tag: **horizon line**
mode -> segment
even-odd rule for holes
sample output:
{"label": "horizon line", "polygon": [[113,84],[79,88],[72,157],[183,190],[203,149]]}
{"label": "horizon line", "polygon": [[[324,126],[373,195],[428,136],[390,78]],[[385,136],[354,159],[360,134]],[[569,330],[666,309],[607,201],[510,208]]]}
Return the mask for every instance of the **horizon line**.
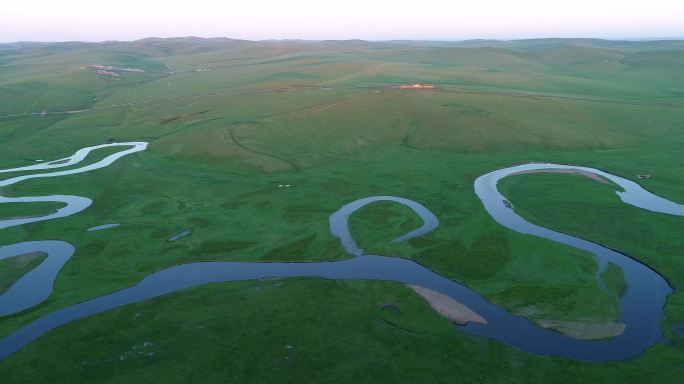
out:
{"label": "horizon line", "polygon": [[321,39],[287,38],[278,38],[256,39],[233,38],[225,36],[214,36],[208,37],[202,36],[188,35],[186,36],[171,36],[165,37],[151,36],[130,40],[119,40],[115,39],[101,40],[32,40],[0,41],[1,44],[40,43],[48,44],[52,43],[56,44],[63,43],[128,43],[154,39],[163,40],[186,39],[209,40],[228,40],[254,42],[331,42],[357,41],[379,43],[388,42],[463,42],[486,41],[507,42],[537,40],[597,40],[618,42],[622,41],[629,42],[684,41],[684,36],[620,37],[556,37],[552,36],[544,37],[497,38],[445,38],[411,39],[402,38],[392,39],[365,39],[361,38]]}

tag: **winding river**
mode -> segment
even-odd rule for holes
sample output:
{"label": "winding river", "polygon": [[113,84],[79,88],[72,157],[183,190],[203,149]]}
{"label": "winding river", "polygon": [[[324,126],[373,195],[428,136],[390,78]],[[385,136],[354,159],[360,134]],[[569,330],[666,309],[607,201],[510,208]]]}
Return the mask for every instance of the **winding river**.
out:
{"label": "winding river", "polygon": [[[0,295],[0,316],[5,316],[26,310],[40,303],[48,298],[52,292],[55,279],[63,266],[75,252],[75,248],[71,244],[61,241],[33,241],[0,247],[0,260],[33,252],[40,252],[46,254],[46,259],[35,268],[24,275],[7,290],[4,294]],[[72,156],[44,163],[23,167],[0,170],[0,173],[40,171],[68,167],[79,163],[85,159],[90,152],[98,149],[110,147],[131,147],[108,156],[99,161],[88,165],[57,172],[28,174],[7,179],[0,181],[0,188],[12,185],[22,181],[36,178],[53,177],[76,174],[106,167],[122,157],[129,154],[145,150],[148,144],[144,142],[131,142],[127,143],[113,143],[87,147],[79,150]],[[33,197],[6,197],[0,196],[0,203],[53,202],[65,203],[63,207],[47,215],[0,220],[0,229],[36,222],[66,217],[84,210],[92,204],[92,200],[84,197],[65,195],[52,195]]]}
{"label": "winding river", "polygon": [[[612,262],[623,270],[628,289],[620,299],[621,319],[627,330],[618,336],[603,340],[580,340],[546,329],[491,303],[474,291],[432,271],[420,264],[404,258],[364,254],[352,237],[348,227],[348,217],[360,208],[377,201],[392,201],[409,207],[424,221],[422,226],[394,240],[399,243],[434,230],[439,224],[437,217],[422,205],[411,200],[392,196],[374,196],[354,201],[344,206],[330,216],[330,230],[352,257],[344,261],[326,262],[264,263],[260,262],[201,262],[178,265],[150,274],[134,286],[51,312],[29,323],[0,341],[0,359],[7,357],[51,330],[78,319],[187,288],[209,283],[267,278],[316,277],[331,279],[362,279],[398,282],[425,287],[448,296],[467,306],[487,320],[487,324],[472,322],[458,328],[462,332],[491,338],[532,353],[590,361],[603,361],[629,358],[638,355],[661,339],[660,326],[666,297],[672,290],[664,278],[645,265],[627,256],[594,243],[532,224],[518,215],[497,189],[498,180],[521,172],[559,170],[596,175],[609,180],[622,188],[625,192],[617,192],[624,203],[655,212],[684,216],[684,206],[654,195],[632,181],[592,168],[553,164],[526,164],[489,172],[475,180],[475,191],[494,220],[511,230],[556,241],[594,254],[601,270]],[[37,241],[0,247],[0,259],[38,251],[49,255],[44,262],[25,275],[0,297],[0,315],[16,313],[27,309],[45,300],[51,294],[53,281],[74,251],[73,245],[59,241]],[[101,168],[128,154],[144,150],[148,143],[119,143],[85,148],[68,158],[31,166],[4,170],[0,172],[47,170],[76,165],[94,149],[115,145],[132,147],[88,166],[64,171],[16,177],[0,182],[0,186],[13,184],[30,178],[63,176]],[[58,212],[37,218],[0,221],[0,228],[67,216],[85,209],[92,202],[88,199],[74,196],[49,196],[38,200],[34,198],[1,198],[0,203],[25,199],[29,201],[60,201],[68,204]]]}

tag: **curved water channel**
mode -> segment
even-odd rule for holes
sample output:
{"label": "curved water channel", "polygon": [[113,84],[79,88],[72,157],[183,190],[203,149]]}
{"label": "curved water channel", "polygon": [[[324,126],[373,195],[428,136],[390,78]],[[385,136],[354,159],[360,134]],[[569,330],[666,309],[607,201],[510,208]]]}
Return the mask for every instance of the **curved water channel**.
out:
{"label": "curved water channel", "polygon": [[[622,268],[628,288],[620,300],[621,320],[627,327],[623,334],[604,340],[580,340],[541,327],[521,316],[514,315],[488,301],[477,293],[411,260],[398,257],[367,255],[357,246],[348,229],[348,219],[351,214],[366,205],[378,201],[391,201],[408,206],[425,222],[421,227],[394,240],[399,242],[424,234],[438,227],[438,220],[427,208],[412,200],[391,196],[375,196],[354,201],[344,206],[330,216],[330,229],[352,258],[343,261],[327,262],[264,263],[260,262],[201,262],[178,265],[150,274],[134,286],[51,312],[24,326],[0,341],[0,359],[7,357],[47,332],[75,320],[133,303],[150,299],[191,287],[209,283],[279,277],[319,277],[331,279],[363,279],[400,282],[425,287],[446,295],[464,304],[487,320],[487,324],[472,323],[459,327],[461,331],[498,340],[520,349],[539,354],[591,361],[602,361],[628,358],[637,355],[661,339],[660,326],[665,301],[671,289],[663,277],[645,265],[627,256],[588,241],[534,225],[516,214],[496,187],[500,179],[526,171],[563,170],[603,176],[625,190],[619,193],[622,202],[651,211],[684,216],[684,206],[654,195],[632,181],[592,168],[553,164],[525,164],[487,173],[475,180],[475,191],[494,220],[515,231],[548,239],[590,252],[595,255],[601,270],[610,262]],[[20,279],[0,299],[0,315],[18,312],[37,304],[49,296],[55,276],[74,251],[68,243],[56,241],[18,243],[0,248],[0,260],[29,252],[41,251],[48,254],[46,261]],[[20,170],[50,169],[75,164],[87,155],[87,147],[71,157],[54,162],[15,169]],[[22,178],[61,176],[99,168],[102,162],[73,170],[32,176]],[[122,143],[117,145],[132,145],[133,149],[110,156],[117,156],[109,164],[124,155],[146,149],[146,143]],[[24,223],[4,221],[5,227]],[[53,215],[47,215],[35,221],[57,218]],[[80,153],[80,160],[72,161]],[[42,266],[52,259],[51,265]]]}
{"label": "curved water channel", "polygon": [[[0,247],[0,260],[33,252],[40,252],[46,254],[46,259],[35,268],[24,275],[7,290],[4,294],[0,295],[0,317],[23,311],[36,305],[47,299],[52,292],[54,281],[63,266],[75,252],[75,248],[71,244],[61,241],[33,241]],[[77,164],[85,159],[89,153],[95,150],[108,147],[130,147],[130,148],[107,156],[99,161],[88,165],[56,172],[44,173],[32,173],[7,179],[0,181],[0,188],[12,185],[22,181],[37,178],[53,177],[76,174],[106,167],[126,155],[145,150],[148,144],[144,142],[129,142],[127,143],[114,143],[87,147],[79,150],[73,155],[69,157],[35,165],[1,170],[0,173],[40,171],[67,167]],[[36,222],[66,217],[84,210],[92,204],[92,200],[84,197],[65,195],[52,195],[50,196],[24,197],[8,197],[0,196],[0,203],[53,202],[58,202],[66,204],[54,212],[44,215],[0,220],[0,229]]]}

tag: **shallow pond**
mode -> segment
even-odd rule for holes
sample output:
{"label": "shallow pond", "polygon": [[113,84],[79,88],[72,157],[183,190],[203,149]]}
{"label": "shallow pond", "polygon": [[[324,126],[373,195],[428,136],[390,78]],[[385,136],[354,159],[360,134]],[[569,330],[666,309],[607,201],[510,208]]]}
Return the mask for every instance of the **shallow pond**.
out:
{"label": "shallow pond", "polygon": [[98,231],[102,230],[116,227],[120,225],[119,223],[111,223],[109,224],[105,224],[92,227],[87,229],[86,231],[91,232]]}

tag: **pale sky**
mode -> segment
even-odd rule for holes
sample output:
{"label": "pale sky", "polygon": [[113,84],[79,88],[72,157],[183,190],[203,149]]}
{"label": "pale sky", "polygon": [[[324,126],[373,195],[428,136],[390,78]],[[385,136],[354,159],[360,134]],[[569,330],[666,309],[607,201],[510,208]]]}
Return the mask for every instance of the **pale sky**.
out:
{"label": "pale sky", "polygon": [[643,1],[621,0],[478,0],[463,1],[411,0],[341,0],[326,2],[322,0],[253,0],[249,1],[187,0],[183,1],[159,0],[2,0],[0,7],[0,42],[25,41],[72,41],[132,40],[151,36],[162,37],[183,36],[226,37],[255,40],[272,39],[363,39],[370,40],[415,39],[456,40],[479,38],[590,37],[623,38],[684,37],[684,0],[655,0]]}

